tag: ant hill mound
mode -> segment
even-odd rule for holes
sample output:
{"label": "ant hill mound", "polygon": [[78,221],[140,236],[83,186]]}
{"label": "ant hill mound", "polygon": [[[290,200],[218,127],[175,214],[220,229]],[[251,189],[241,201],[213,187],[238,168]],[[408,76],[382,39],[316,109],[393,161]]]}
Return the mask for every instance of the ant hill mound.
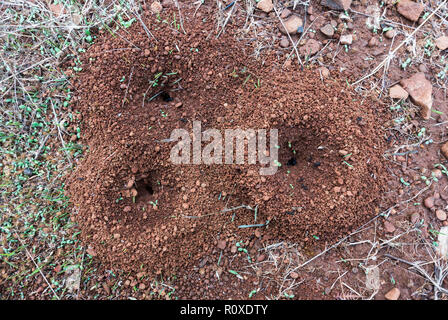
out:
{"label": "ant hill mound", "polygon": [[[151,35],[137,21],[130,27],[116,32],[98,31],[95,43],[88,48],[82,60],[82,71],[77,74],[73,83],[76,110],[80,113],[83,142],[90,148],[68,179],[68,192],[74,205],[83,240],[91,253],[107,264],[128,271],[144,268],[153,273],[171,272],[198,262],[204,254],[217,250],[238,238],[289,241],[304,247],[319,247],[336,240],[375,216],[384,183],[382,159],[384,144],[378,103],[369,99],[362,99],[335,72],[323,80],[317,71],[305,68],[284,72],[277,64],[275,55],[266,55],[263,65],[252,56],[253,48],[235,39],[235,32],[230,26],[217,39],[213,22],[185,13],[185,33],[169,24],[170,12],[166,11],[159,16],[144,14],[143,20]],[[223,134],[226,129],[254,130],[247,138],[259,137],[263,131],[278,130],[277,143],[268,133],[266,157],[279,156],[269,163],[276,166],[276,174],[262,175],[259,169],[268,166],[257,162],[248,164],[250,153],[247,147],[242,164],[225,164],[223,151],[222,164],[192,163],[173,164],[169,156],[178,142],[170,139],[174,129],[184,129],[194,144],[193,131],[199,122],[201,132],[212,129]],[[208,144],[204,136],[199,146],[203,152]]]}

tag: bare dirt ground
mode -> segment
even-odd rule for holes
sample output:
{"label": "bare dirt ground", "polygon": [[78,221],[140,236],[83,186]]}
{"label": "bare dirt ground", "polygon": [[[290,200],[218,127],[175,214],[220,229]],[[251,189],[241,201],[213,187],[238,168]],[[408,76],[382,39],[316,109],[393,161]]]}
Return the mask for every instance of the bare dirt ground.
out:
{"label": "bare dirt ground", "polygon": [[[446,92],[448,8],[446,2],[374,1],[246,1],[86,2],[75,3],[27,1],[5,5],[1,27],[3,46],[1,135],[2,165],[0,298],[9,299],[447,299],[447,164],[445,146],[448,105]],[[205,128],[279,128],[279,171],[273,176],[259,176],[257,165],[174,165],[168,160],[173,143],[164,141],[173,129],[183,128],[190,132],[197,119]]]}

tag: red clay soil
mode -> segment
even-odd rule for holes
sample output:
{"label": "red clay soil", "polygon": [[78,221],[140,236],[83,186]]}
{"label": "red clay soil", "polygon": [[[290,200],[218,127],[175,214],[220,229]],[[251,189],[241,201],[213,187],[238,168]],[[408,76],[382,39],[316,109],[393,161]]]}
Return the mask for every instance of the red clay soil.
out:
{"label": "red clay soil", "polygon": [[[95,44],[88,48],[83,60],[83,69],[73,83],[76,100],[76,110],[81,113],[83,124],[81,132],[89,150],[68,181],[68,191],[77,212],[75,217],[82,230],[82,239],[89,248],[88,253],[97,256],[105,265],[128,271],[140,270],[152,274],[171,274],[198,264],[201,258],[220,246],[228,246],[235,239],[254,238],[254,233],[264,241],[271,239],[286,240],[297,243],[309,250],[314,250],[341,237],[371,218],[384,185],[382,159],[384,145],[378,104],[368,99],[362,100],[333,72],[330,79],[322,81],[316,71],[305,69],[284,75],[275,64],[274,59],[262,66],[251,57],[252,48],[234,39],[234,32],[230,26],[217,40],[213,18],[205,23],[201,17],[192,18],[192,14],[185,13],[186,35],[154,17],[144,15],[145,23],[157,40],[150,39],[138,23],[114,36],[107,32],[100,32]],[[194,120],[202,121],[202,129],[266,129],[275,128],[279,130],[279,161],[282,165],[274,176],[261,176],[257,173],[260,165],[173,165],[168,157],[175,142],[160,142],[170,137],[172,129],[184,128],[191,133]],[[255,212],[247,209],[222,210],[242,205],[258,207],[255,220]],[[264,224],[268,221],[267,227],[238,228],[242,225]],[[171,22],[171,13],[166,9],[161,18]]]}

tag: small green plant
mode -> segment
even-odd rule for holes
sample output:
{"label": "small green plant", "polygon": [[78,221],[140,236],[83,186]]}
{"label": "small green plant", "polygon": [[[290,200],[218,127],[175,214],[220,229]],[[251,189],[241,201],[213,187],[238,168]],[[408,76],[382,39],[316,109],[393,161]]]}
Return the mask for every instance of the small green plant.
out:
{"label": "small green plant", "polygon": [[249,293],[248,297],[251,298],[259,291],[255,289],[253,290]]}
{"label": "small green plant", "polygon": [[410,183],[406,182],[402,176],[400,179],[400,181],[401,183],[406,186],[410,186]]}
{"label": "small green plant", "polygon": [[120,25],[126,29],[132,26],[132,24],[137,20],[134,18],[132,18],[126,21],[123,18],[122,14],[119,14],[117,17],[120,24]]}
{"label": "small green plant", "polygon": [[148,202],[153,206],[154,209],[157,208],[158,204],[158,200],[154,201],[156,202],[152,201]]}
{"label": "small green plant", "polygon": [[433,41],[429,38],[428,38],[424,46],[424,52],[428,57],[431,56],[435,48],[435,45]]}
{"label": "small green plant", "polygon": [[405,69],[411,64],[412,60],[411,58],[407,58],[404,62],[401,63],[401,66],[403,70],[407,70]]}
{"label": "small green plant", "polygon": [[244,280],[244,278],[236,271],[232,270],[228,270],[229,272],[230,273],[234,275],[238,278],[242,280]]}

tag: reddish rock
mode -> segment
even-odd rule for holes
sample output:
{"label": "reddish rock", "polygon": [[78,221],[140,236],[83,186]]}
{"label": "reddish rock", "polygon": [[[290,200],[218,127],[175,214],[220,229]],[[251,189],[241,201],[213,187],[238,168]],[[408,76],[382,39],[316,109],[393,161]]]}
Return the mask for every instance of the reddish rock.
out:
{"label": "reddish rock", "polygon": [[320,75],[322,75],[323,78],[328,78],[330,75],[330,71],[325,67],[319,67],[317,70]]}
{"label": "reddish rock", "polygon": [[284,19],[288,17],[289,15],[290,17],[291,11],[289,9],[285,8],[280,15],[281,18]]}
{"label": "reddish rock", "polygon": [[424,7],[422,4],[407,0],[400,0],[397,5],[397,9],[400,14],[406,18],[414,22],[418,20],[420,16],[424,9]]}
{"label": "reddish rock", "polygon": [[58,17],[66,12],[63,5],[59,3],[60,4],[49,4],[49,7],[53,14]]}
{"label": "reddish rock", "polygon": [[434,208],[434,199],[433,197],[429,197],[425,199],[424,202],[425,207],[429,208],[430,210],[433,206]]}
{"label": "reddish rock", "polygon": [[271,12],[273,10],[274,6],[272,0],[260,0],[257,4],[257,9],[261,10],[267,13]]}
{"label": "reddish rock", "polygon": [[389,233],[393,233],[396,229],[394,225],[390,222],[388,221],[384,221],[384,227],[386,231],[387,232]]}
{"label": "reddish rock", "polygon": [[89,246],[87,250],[86,251],[89,255],[94,256],[96,256],[96,254],[95,250],[91,247]]}
{"label": "reddish rock", "polygon": [[308,39],[306,43],[301,48],[300,46],[299,51],[300,55],[305,56],[311,56],[315,54],[320,51],[321,47],[321,43],[319,41],[312,39]]}
{"label": "reddish rock", "polygon": [[327,24],[321,28],[320,29],[321,32],[326,36],[330,38],[334,35],[334,29],[332,25],[331,24]]}
{"label": "reddish rock", "polygon": [[440,50],[444,50],[448,48],[448,38],[447,36],[443,36],[441,37],[440,37],[435,40],[435,44]]}
{"label": "reddish rock", "polygon": [[389,39],[391,39],[395,36],[396,32],[396,31],[392,29],[393,30],[388,30],[388,31],[384,33],[384,36]]}
{"label": "reddish rock", "polygon": [[283,38],[282,40],[281,38],[280,45],[282,48],[286,48],[290,46],[289,45],[290,43],[288,38]]}
{"label": "reddish rock", "polygon": [[372,30],[376,30],[380,29],[380,22],[381,10],[378,5],[379,4],[375,4],[367,6],[366,10],[366,14],[368,15],[366,19],[366,25],[367,29]]}
{"label": "reddish rock", "polygon": [[162,3],[161,3],[163,7],[170,7],[174,6],[174,1],[172,0],[162,0]]}
{"label": "reddish rock", "polygon": [[107,283],[103,283],[102,286],[107,295],[111,294],[110,293],[110,288],[108,284]]}
{"label": "reddish rock", "polygon": [[445,211],[438,209],[440,210],[436,210],[436,217],[441,221],[445,221],[447,219],[447,215]]}
{"label": "reddish rock", "polygon": [[259,255],[257,258],[257,262],[261,262],[265,260],[266,258],[267,257],[263,254]]}
{"label": "reddish rock", "polygon": [[400,296],[400,290],[398,288],[394,288],[385,294],[385,298],[388,300],[398,300]]}
{"label": "reddish rock", "polygon": [[420,72],[415,74],[411,78],[401,80],[400,83],[404,89],[408,92],[413,102],[417,105],[421,107],[421,114],[424,120],[430,118],[432,103],[432,86],[431,82],[426,79],[424,73]]}
{"label": "reddish rock", "polygon": [[163,7],[170,7],[174,5],[174,1],[172,0],[162,0],[161,4],[162,4]]}
{"label": "reddish rock", "polygon": [[411,215],[410,220],[412,224],[414,224],[418,222],[420,218],[420,216],[418,212],[413,212]]}
{"label": "reddish rock", "polygon": [[279,26],[280,31],[285,34],[289,33],[290,35],[297,34],[299,27],[303,27],[303,23],[302,19],[295,15],[293,15],[283,22],[284,26],[281,23]]}
{"label": "reddish rock", "polygon": [[403,89],[404,88],[399,85],[398,84],[393,86],[389,89],[389,96],[394,99],[407,99],[407,98],[409,95],[407,91]]}
{"label": "reddish rock", "polygon": [[436,179],[441,179],[443,176],[443,174],[441,170],[439,169],[433,169],[431,174],[433,175],[431,176],[438,178]]}
{"label": "reddish rock", "polygon": [[161,12],[163,8],[162,4],[158,1],[154,1],[151,5],[151,7],[150,7],[152,12],[156,14],[157,14]]}
{"label": "reddish rock", "polygon": [[441,148],[441,152],[448,160],[448,142],[447,142],[443,144]]}
{"label": "reddish rock", "polygon": [[298,274],[297,272],[292,272],[291,271],[290,276],[292,279],[297,279],[299,275]]}
{"label": "reddish rock", "polygon": [[379,40],[375,37],[373,37],[369,40],[368,45],[370,47],[374,47],[378,45],[379,45]]}
{"label": "reddish rock", "polygon": [[424,65],[426,64],[420,64],[418,68],[419,71],[424,73],[428,72],[428,70],[426,66]]}
{"label": "reddish rock", "polygon": [[351,45],[353,41],[353,35],[349,34],[350,35],[342,35],[340,38],[340,43],[343,45]]}
{"label": "reddish rock", "polygon": [[349,9],[352,2],[352,0],[322,0],[320,4],[334,10],[343,10],[345,11]]}
{"label": "reddish rock", "polygon": [[226,247],[226,241],[224,240],[218,240],[217,247],[222,250],[224,250]]}

